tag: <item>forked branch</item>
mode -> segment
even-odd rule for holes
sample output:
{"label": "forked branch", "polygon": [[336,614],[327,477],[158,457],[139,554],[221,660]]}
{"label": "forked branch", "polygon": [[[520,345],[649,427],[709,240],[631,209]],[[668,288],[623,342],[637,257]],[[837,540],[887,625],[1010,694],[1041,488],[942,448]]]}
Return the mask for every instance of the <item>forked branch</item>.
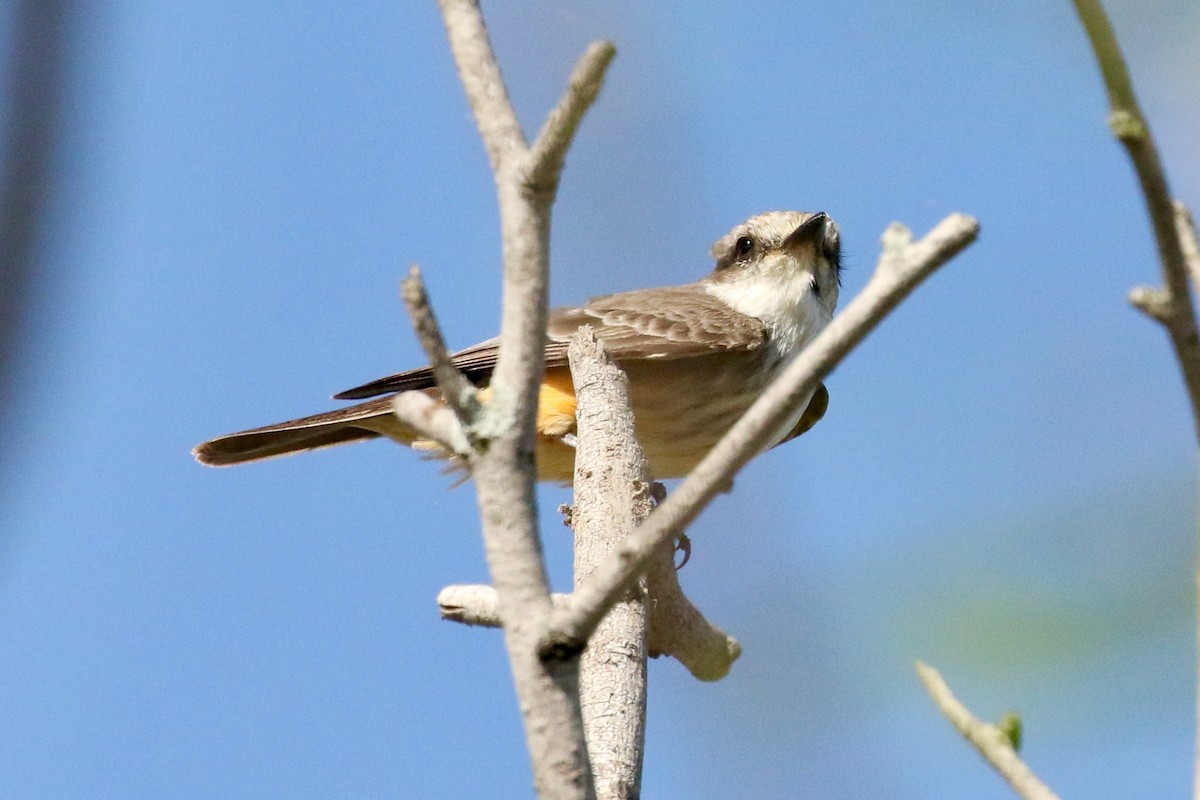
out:
{"label": "forked branch", "polygon": [[[536,646],[548,623],[552,606],[538,530],[533,471],[536,414],[546,327],[550,216],[563,158],[584,113],[595,98],[614,48],[604,42],[588,49],[572,77],[572,82],[546,124],[533,151],[529,149],[508,96],[477,0],[441,0],[440,5],[454,59],[493,171],[500,214],[504,270],[499,356],[490,383],[491,401],[478,409],[467,428],[487,446],[472,448],[467,459],[477,489],[486,557],[497,595],[506,644],[532,762],[534,784],[539,797],[566,800],[595,797],[578,702],[578,658],[543,660]],[[438,387],[455,393],[456,386]]]}
{"label": "forked branch", "polygon": [[1134,305],[1164,325],[1171,339],[1190,399],[1195,430],[1200,437],[1200,343],[1194,306],[1189,287],[1186,232],[1195,230],[1188,222],[1191,218],[1186,206],[1172,198],[1162,163],[1149,126],[1140,109],[1126,64],[1106,13],[1098,0],[1073,0],[1096,56],[1108,94],[1110,105],[1109,126],[1124,146],[1136,172],[1154,231],[1163,280],[1162,289],[1138,288],[1129,297]]}
{"label": "forked branch", "polygon": [[[1186,204],[1172,198],[1160,157],[1149,127],[1138,104],[1128,69],[1109,20],[1099,0],[1073,0],[1097,59],[1110,100],[1109,126],[1124,146],[1137,174],[1153,227],[1163,279],[1163,288],[1137,287],[1130,292],[1130,300],[1137,308],[1162,324],[1169,334],[1190,400],[1195,434],[1200,438],[1200,336],[1190,288],[1200,276],[1200,250],[1197,246],[1195,225]],[[1200,672],[1198,668],[1196,703],[1196,730],[1193,754],[1193,797],[1200,799]],[[1198,609],[1200,605],[1200,552],[1198,548],[1194,590]],[[1196,638],[1200,644],[1200,620],[1198,616]]]}

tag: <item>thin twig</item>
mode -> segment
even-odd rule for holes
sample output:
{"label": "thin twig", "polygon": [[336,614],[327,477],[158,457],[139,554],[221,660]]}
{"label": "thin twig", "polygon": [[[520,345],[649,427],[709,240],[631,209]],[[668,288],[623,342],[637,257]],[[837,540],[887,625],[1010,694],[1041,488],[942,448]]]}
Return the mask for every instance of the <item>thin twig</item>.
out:
{"label": "thin twig", "polygon": [[455,366],[430,303],[419,266],[413,263],[401,286],[401,294],[420,344],[431,367],[436,384],[447,406],[453,411],[468,439],[470,439],[471,424],[479,410],[478,393],[475,388]]}
{"label": "thin twig", "polygon": [[[436,599],[439,615],[442,619],[467,625],[492,628],[501,628],[498,595],[493,587],[480,584],[447,585],[438,594]],[[555,593],[551,595],[553,605],[558,606],[566,602],[567,594]]]}
{"label": "thin twig", "polygon": [[938,671],[921,662],[916,662],[916,669],[929,694],[944,716],[952,725],[1010,785],[1017,794],[1026,800],[1058,800],[1057,795],[1039,779],[1019,757],[1009,736],[997,726],[979,720],[953,695]]}
{"label": "thin twig", "polygon": [[421,436],[442,446],[450,453],[463,458],[468,458],[472,452],[472,447],[464,428],[452,410],[436,399],[421,391],[407,391],[397,394],[392,400],[392,411],[395,416],[418,432]]}
{"label": "thin twig", "polygon": [[453,57],[471,109],[498,183],[503,162],[511,156],[526,150],[526,141],[512,105],[479,8],[477,0],[440,0],[440,5]]}
{"label": "thin twig", "polygon": [[1165,290],[1155,287],[1142,285],[1135,287],[1129,291],[1127,298],[1131,305],[1157,321],[1166,325],[1170,323],[1174,310],[1170,295]]}
{"label": "thin twig", "polygon": [[1194,219],[1189,208],[1183,202],[1175,201],[1173,205],[1175,213],[1176,226],[1185,263],[1192,282],[1193,289],[1200,292],[1200,244]]}
{"label": "thin twig", "polygon": [[594,102],[602,86],[604,74],[616,51],[610,41],[593,42],[578,61],[569,79],[567,88],[558,104],[549,114],[541,131],[530,149],[529,181],[537,186],[551,179],[555,181],[562,170],[565,154],[586,111]]}
{"label": "thin twig", "polygon": [[552,629],[542,643],[542,651],[584,643],[607,607],[647,566],[659,545],[679,534],[728,483],[734,473],[767,444],[768,438],[799,399],[808,396],[820,381],[895,305],[938,267],[970,244],[978,233],[978,222],[964,215],[954,214],[942,221],[922,241],[910,243],[911,233],[894,223],[885,235],[885,252],[875,273],[858,297],[806,347],[662,505],[618,547],[585,585],[577,589],[568,608],[555,612]]}
{"label": "thin twig", "polygon": [[[1137,174],[1154,230],[1164,284],[1162,297],[1145,303],[1135,301],[1135,305],[1163,324],[1169,333],[1191,402],[1195,430],[1200,437],[1200,341],[1179,228],[1177,204],[1172,199],[1163,167],[1149,127],[1139,107],[1126,64],[1108,18],[1098,0],[1073,0],[1097,58],[1110,101],[1109,126],[1124,146]],[[1197,790],[1200,795],[1200,772],[1197,772]]]}
{"label": "thin twig", "polygon": [[[1163,167],[1148,124],[1139,107],[1126,64],[1106,13],[1098,0],[1073,0],[1097,59],[1109,97],[1110,107],[1109,126],[1123,144],[1135,169],[1153,226],[1163,280],[1163,289],[1136,288],[1129,297],[1133,304],[1163,325],[1169,334],[1190,400],[1194,431],[1200,440],[1200,337],[1189,283],[1195,284],[1200,273],[1194,224],[1186,205],[1172,199]],[[1193,753],[1193,797],[1200,800],[1200,672],[1198,668]],[[1194,590],[1197,614],[1196,648],[1200,655],[1200,551],[1198,547],[1194,569]]]}

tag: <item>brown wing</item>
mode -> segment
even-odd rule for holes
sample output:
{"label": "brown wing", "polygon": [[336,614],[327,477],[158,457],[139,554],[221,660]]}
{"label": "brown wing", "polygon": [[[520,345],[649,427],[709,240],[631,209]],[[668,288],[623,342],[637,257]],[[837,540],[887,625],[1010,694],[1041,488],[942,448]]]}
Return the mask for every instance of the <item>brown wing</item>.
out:
{"label": "brown wing", "polygon": [[[553,309],[549,317],[545,355],[547,368],[567,366],[567,347],[571,337],[582,325],[591,325],[611,356],[619,362],[640,359],[672,359],[724,350],[751,350],[764,346],[768,330],[760,320],[737,312],[705,291],[701,283],[682,286],[641,290],[594,298],[582,307]],[[434,385],[431,371],[426,367],[383,378],[336,395],[336,399],[359,399],[406,390],[428,388]],[[454,364],[477,386],[486,383],[494,369],[499,339],[491,339],[460,351],[453,356]]]}
{"label": "brown wing", "polygon": [[[435,384],[431,369],[426,366],[385,377],[339,393],[334,395],[334,399],[345,400],[363,399],[402,391],[432,388]],[[453,359],[456,366],[475,385],[485,385],[494,368],[498,339],[491,339],[454,354]]]}
{"label": "brown wing", "polygon": [[779,446],[805,433],[817,424],[823,417],[828,409],[829,401],[829,394],[824,384],[819,384],[801,417],[791,431],[774,446]]}

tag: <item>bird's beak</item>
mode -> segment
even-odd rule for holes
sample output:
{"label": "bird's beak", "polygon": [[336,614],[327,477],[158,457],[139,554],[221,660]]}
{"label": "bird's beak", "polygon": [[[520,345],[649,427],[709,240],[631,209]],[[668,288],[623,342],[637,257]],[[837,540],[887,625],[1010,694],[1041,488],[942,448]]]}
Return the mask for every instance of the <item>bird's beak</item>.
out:
{"label": "bird's beak", "polygon": [[796,228],[783,242],[783,249],[794,250],[804,245],[816,245],[824,239],[826,223],[829,217],[823,212],[817,212]]}

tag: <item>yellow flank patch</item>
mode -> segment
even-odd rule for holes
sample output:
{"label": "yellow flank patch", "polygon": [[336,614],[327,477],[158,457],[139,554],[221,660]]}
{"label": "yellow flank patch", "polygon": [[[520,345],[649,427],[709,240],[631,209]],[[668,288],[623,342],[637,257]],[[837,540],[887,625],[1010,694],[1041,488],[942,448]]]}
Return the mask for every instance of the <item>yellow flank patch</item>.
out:
{"label": "yellow flank patch", "polygon": [[544,378],[539,393],[539,401],[537,421],[537,429],[542,435],[557,438],[575,431],[576,423],[575,414],[577,405],[570,373],[566,370],[550,370]]}
{"label": "yellow flank patch", "polygon": [[[577,406],[570,374],[568,370],[551,370],[545,376],[539,391],[539,401],[536,425],[539,434],[546,437],[557,438],[574,431],[576,425],[575,414]],[[482,388],[479,393],[480,403],[487,403],[490,398],[490,388]]]}

